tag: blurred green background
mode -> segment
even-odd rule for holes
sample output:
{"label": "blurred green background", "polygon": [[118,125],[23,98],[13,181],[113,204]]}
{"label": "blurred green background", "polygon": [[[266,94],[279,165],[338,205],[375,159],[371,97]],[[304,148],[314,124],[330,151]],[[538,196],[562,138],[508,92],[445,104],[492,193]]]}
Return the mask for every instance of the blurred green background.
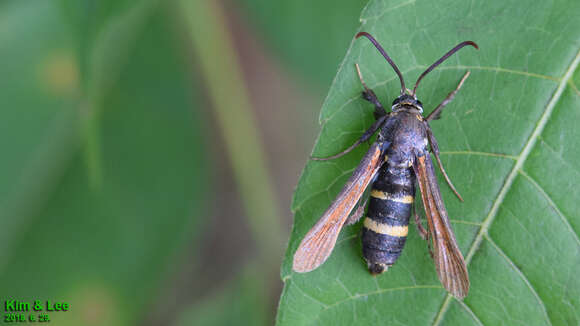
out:
{"label": "blurred green background", "polygon": [[290,198],[317,133],[318,112],[339,63],[354,34],[364,2],[232,0],[225,1],[8,0],[0,2],[0,94],[3,106],[0,119],[0,147],[3,151],[0,178],[0,300],[45,300],[69,302],[71,311],[49,314],[53,325],[272,325],[281,289],[279,270],[291,223]]}

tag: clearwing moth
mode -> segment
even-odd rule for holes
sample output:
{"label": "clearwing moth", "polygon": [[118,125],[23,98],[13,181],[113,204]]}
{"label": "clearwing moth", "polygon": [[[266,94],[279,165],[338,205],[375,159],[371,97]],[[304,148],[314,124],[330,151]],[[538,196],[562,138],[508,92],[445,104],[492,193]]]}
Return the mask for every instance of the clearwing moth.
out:
{"label": "clearwing moth", "polygon": [[[374,105],[376,121],[354,144],[339,154],[324,158],[312,158],[316,160],[327,160],[339,158],[370,138],[379,130],[377,138],[332,204],[305,236],[294,255],[293,266],[294,271],[302,273],[316,269],[328,258],[334,247],[339,233],[343,226],[354,223],[364,214],[364,207],[369,203],[362,230],[363,256],[367,263],[370,273],[374,275],[382,273],[395,263],[402,251],[407,237],[409,218],[413,213],[420,235],[428,241],[438,276],[444,288],[457,298],[465,298],[469,289],[469,279],[465,262],[457,243],[441,195],[430,154],[434,154],[443,175],[454,193],[462,200],[441,164],[437,142],[430,128],[429,121],[439,118],[441,111],[454,97],[470,73],[465,74],[457,86],[427,117],[423,117],[423,106],[416,96],[416,90],[423,77],[461,48],[468,45],[478,48],[477,44],[468,40],[457,45],[429,67],[421,74],[412,91],[406,88],[401,72],[378,42],[367,32],[359,32],[355,38],[363,36],[370,40],[392,67],[399,78],[401,85],[400,95],[392,103],[391,112],[387,112],[373,91],[365,83],[357,63],[355,66],[363,88],[362,97]],[[414,207],[415,188],[418,183],[428,226],[428,232],[424,229]],[[370,184],[369,198],[363,196]]]}

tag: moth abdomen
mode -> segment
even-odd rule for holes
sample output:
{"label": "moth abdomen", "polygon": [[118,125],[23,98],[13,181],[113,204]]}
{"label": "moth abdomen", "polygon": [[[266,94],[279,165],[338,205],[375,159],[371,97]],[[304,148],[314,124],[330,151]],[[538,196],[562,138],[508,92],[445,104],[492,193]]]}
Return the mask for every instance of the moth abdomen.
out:
{"label": "moth abdomen", "polygon": [[379,274],[387,270],[389,266],[393,265],[399,257],[404,247],[408,232],[408,226],[414,198],[414,174],[410,169],[390,170],[387,163],[381,170],[379,176],[372,187],[368,213],[363,225],[362,237],[363,255],[368,265],[369,271],[373,274]]}

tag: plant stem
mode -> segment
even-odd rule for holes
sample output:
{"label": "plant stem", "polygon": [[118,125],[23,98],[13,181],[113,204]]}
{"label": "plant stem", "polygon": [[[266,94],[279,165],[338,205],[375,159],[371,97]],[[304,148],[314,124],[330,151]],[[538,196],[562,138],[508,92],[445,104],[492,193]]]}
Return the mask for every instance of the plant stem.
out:
{"label": "plant stem", "polygon": [[253,237],[260,251],[261,260],[270,267],[279,262],[285,240],[283,236],[278,207],[265,160],[265,156],[255,123],[249,98],[231,39],[226,29],[227,23],[218,4],[212,1],[180,0],[180,8],[186,23],[187,32],[198,60],[208,94],[213,105],[212,109],[223,137],[238,189],[244,203],[246,213]]}

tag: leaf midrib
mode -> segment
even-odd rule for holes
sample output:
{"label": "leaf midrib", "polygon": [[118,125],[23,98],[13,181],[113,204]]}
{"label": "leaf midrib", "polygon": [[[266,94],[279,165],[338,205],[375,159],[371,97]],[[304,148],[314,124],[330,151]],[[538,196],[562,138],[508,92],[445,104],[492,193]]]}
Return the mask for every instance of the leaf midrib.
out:
{"label": "leaf midrib", "polygon": [[[519,171],[527,159],[549,119],[566,86],[580,63],[580,49],[576,56],[567,69],[563,77],[559,79],[558,86],[552,97],[548,103],[534,130],[529,137],[520,154],[516,157],[516,163],[508,175],[505,182],[498,195],[490,211],[482,223],[480,230],[470,248],[466,257],[466,264],[469,265],[475,253],[478,249],[484,237],[488,235],[488,231],[496,216],[499,208]],[[449,306],[452,296],[447,294],[434,320],[433,325],[439,326]],[[324,311],[329,308],[356,298],[356,296],[351,297],[331,305],[324,305]],[[378,294],[384,291],[389,291],[394,289],[381,289],[381,291],[374,293],[367,293],[363,295]],[[290,276],[289,274],[284,280],[286,281]]]}
{"label": "leaf midrib", "polygon": [[[517,175],[531,152],[551,115],[555,106],[580,62],[580,50],[578,50],[576,56],[567,69],[564,75],[560,80],[557,88],[554,94],[548,103],[544,112],[540,118],[534,130],[523,148],[498,195],[490,211],[484,220],[482,225],[466,256],[466,264],[469,265],[475,253],[478,249],[483,239],[488,233],[489,228],[495,219],[498,210]],[[433,325],[439,326],[449,306],[452,297],[448,292],[434,320]]]}

